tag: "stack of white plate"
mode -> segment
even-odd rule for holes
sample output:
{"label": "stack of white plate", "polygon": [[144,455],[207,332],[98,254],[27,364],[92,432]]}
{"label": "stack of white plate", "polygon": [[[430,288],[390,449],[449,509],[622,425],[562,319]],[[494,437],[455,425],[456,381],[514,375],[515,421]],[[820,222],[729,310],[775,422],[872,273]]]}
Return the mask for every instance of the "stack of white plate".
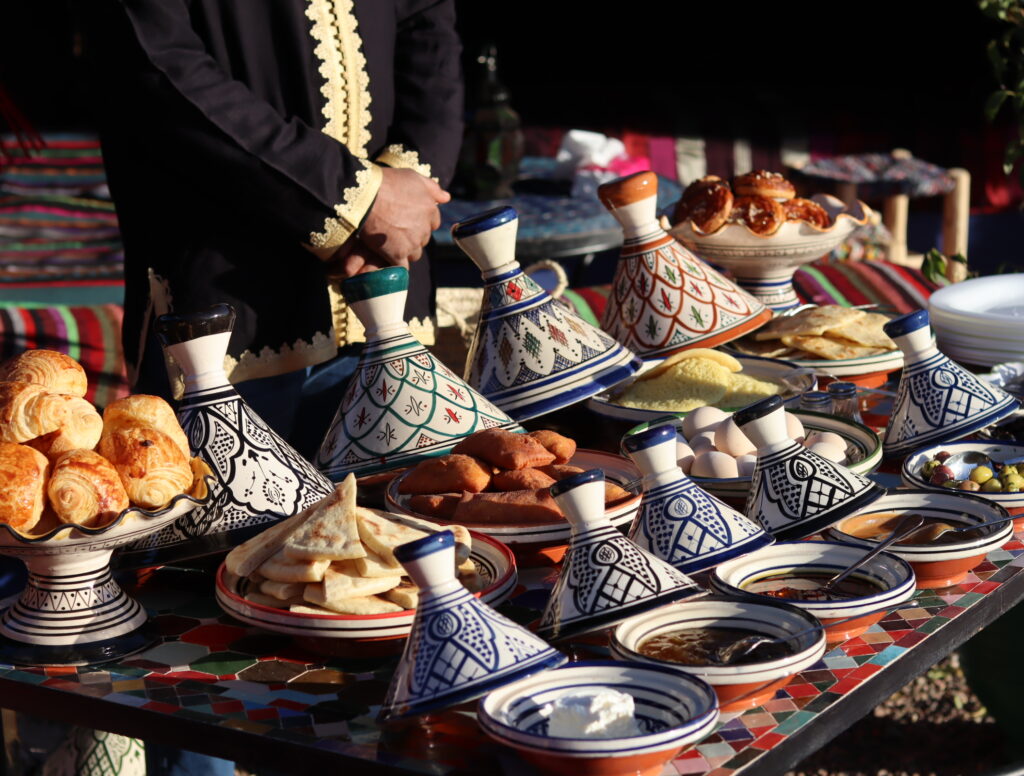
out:
{"label": "stack of white plate", "polygon": [[929,301],[929,313],[939,349],[955,361],[969,364],[989,366],[1004,362],[1024,360],[1024,274],[1008,274],[971,279],[945,287],[932,294]]}

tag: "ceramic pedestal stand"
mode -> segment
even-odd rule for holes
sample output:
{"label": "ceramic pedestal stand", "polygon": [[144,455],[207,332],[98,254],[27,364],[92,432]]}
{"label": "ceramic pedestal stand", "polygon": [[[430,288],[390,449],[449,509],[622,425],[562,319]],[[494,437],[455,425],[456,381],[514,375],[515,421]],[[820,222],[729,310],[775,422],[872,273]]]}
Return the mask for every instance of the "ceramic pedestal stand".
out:
{"label": "ceramic pedestal stand", "polygon": [[931,339],[928,311],[921,310],[894,319],[883,328],[905,354],[905,364],[883,441],[883,450],[886,457],[902,457],[925,445],[959,439],[983,428],[1015,412],[1019,406],[1017,399],[966,370],[939,351]]}
{"label": "ceramic pedestal stand", "polygon": [[165,526],[205,503],[212,477],[195,485],[192,493],[176,497],[163,510],[149,512],[134,508],[125,511],[112,523],[97,530],[65,524],[39,537],[27,538],[0,524],[0,554],[19,557],[29,569],[29,582],[18,600],[0,618],[0,663],[38,665],[82,665],[112,661],[140,651],[154,641],[158,634],[147,622],[147,613],[111,578],[110,561],[113,550]]}
{"label": "ceramic pedestal stand", "polygon": [[481,269],[485,285],[482,307],[466,364],[465,380],[513,418],[522,421],[574,404],[630,378],[642,364],[630,351],[556,301],[523,272],[514,256],[518,216],[512,207],[499,207],[457,224],[451,229],[455,241]]}
{"label": "ceramic pedestal stand", "polygon": [[604,184],[599,189],[599,197],[623,227],[625,239],[602,320],[602,328],[642,358],[658,358],[690,347],[712,347],[735,339],[759,327],[772,317],[772,313],[759,301],[711,268],[663,230],[656,219],[657,178],[654,173],[644,172]]}
{"label": "ceramic pedestal stand", "polygon": [[476,598],[457,580],[455,574],[454,536],[449,530],[440,532],[397,548],[394,553],[420,592],[419,605],[401,660],[396,668],[380,714],[380,719],[387,720],[430,712],[477,698],[498,687],[536,672],[564,664],[568,658],[520,626],[504,617]]}
{"label": "ceramic pedestal stand", "polygon": [[686,598],[700,592],[700,588],[686,575],[639,547],[616,530],[604,514],[604,472],[597,469],[568,477],[552,485],[550,489],[572,528],[571,544],[564,558],[562,568],[536,632],[547,640],[561,640],[603,628],[662,604]]}
{"label": "ceramic pedestal stand", "polygon": [[446,454],[462,437],[490,427],[522,432],[521,427],[442,364],[412,336],[402,317],[408,285],[408,271],[401,267],[392,267],[347,278],[342,284],[342,294],[365,328],[367,343],[333,421],[317,454],[316,465],[329,477],[338,481],[351,472],[363,475],[414,464],[426,458]]}
{"label": "ceramic pedestal stand", "polygon": [[772,543],[772,537],[740,513],[700,488],[682,472],[676,461],[676,429],[671,424],[650,428],[624,438],[623,445],[644,476],[642,483],[644,493],[640,510],[630,529],[629,538],[642,548],[687,574],[695,573]]}
{"label": "ceramic pedestal stand", "polygon": [[119,566],[151,565],[228,550],[267,527],[271,523],[298,513],[333,491],[332,483],[265,424],[238,394],[228,380],[223,365],[235,317],[231,306],[222,303],[199,313],[161,316],[155,325],[165,349],[184,372],[185,393],[177,414],[194,454],[211,464],[216,481],[210,502],[176,522],[120,551],[116,560]]}
{"label": "ceramic pedestal stand", "polygon": [[774,395],[736,412],[733,417],[736,424],[757,448],[758,457],[745,509],[746,515],[759,524],[779,541],[800,539],[817,533],[840,519],[858,511],[885,494],[885,489],[840,465],[811,452],[788,435],[782,399]]}

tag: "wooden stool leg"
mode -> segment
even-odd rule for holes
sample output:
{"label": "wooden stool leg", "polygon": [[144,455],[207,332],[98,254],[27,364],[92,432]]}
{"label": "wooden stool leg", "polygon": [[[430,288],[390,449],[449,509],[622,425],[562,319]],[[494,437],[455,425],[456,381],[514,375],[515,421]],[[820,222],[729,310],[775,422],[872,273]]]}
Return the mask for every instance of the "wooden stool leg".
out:
{"label": "wooden stool leg", "polygon": [[836,191],[838,198],[848,206],[855,204],[857,197],[857,184],[850,182],[842,182],[837,184]]}
{"label": "wooden stool leg", "polygon": [[887,258],[894,264],[905,264],[907,260],[907,228],[909,208],[909,196],[904,194],[898,194],[885,198],[883,213],[883,221],[892,236],[892,241]]}
{"label": "wooden stool leg", "polygon": [[947,171],[955,183],[954,189],[945,195],[943,209],[942,252],[948,256],[960,254],[966,257],[968,248],[970,193],[970,172],[961,168],[954,168]]}

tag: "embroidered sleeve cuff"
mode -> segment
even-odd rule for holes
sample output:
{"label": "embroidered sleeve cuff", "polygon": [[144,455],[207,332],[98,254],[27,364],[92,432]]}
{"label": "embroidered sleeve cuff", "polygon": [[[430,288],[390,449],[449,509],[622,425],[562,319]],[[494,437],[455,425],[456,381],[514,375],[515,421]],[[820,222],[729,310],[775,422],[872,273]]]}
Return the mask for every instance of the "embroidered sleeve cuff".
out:
{"label": "embroidered sleeve cuff", "polygon": [[390,167],[411,169],[428,178],[434,178],[430,165],[420,161],[418,152],[406,149],[401,144],[392,144],[385,147],[375,160],[378,163],[385,164]]}
{"label": "embroidered sleeve cuff", "polygon": [[315,253],[323,258],[346,241],[356,231],[372,205],[382,182],[383,176],[380,168],[375,164],[360,160],[364,166],[355,176],[355,186],[345,189],[342,194],[342,201],[334,206],[336,215],[325,220],[323,231],[311,233],[308,243]]}

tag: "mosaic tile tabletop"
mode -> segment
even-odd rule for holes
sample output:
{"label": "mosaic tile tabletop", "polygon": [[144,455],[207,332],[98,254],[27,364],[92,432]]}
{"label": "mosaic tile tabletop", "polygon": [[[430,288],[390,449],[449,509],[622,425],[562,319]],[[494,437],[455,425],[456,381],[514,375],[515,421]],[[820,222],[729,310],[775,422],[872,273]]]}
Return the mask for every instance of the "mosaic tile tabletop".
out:
{"label": "mosaic tile tabletop", "polygon": [[[482,736],[468,712],[454,711],[435,715],[429,724],[401,725],[382,730],[374,720],[397,658],[368,656],[324,657],[293,638],[244,626],[222,613],[214,600],[212,575],[206,571],[166,568],[156,572],[132,591],[147,607],[162,635],[158,644],[128,660],[97,669],[0,667],[1,692],[38,686],[64,691],[71,707],[78,696],[209,725],[208,741],[218,728],[251,733],[254,755],[275,741],[288,741],[350,758],[431,773],[478,772],[530,773],[516,758]],[[1018,534],[1003,548],[991,554],[961,585],[945,589],[920,591],[908,605],[887,615],[866,633],[827,652],[821,662],[801,674],[762,707],[724,718],[719,730],[666,767],[665,774],[733,774],[751,765],[857,688],[888,670],[896,670],[914,648],[930,639],[944,640],[943,629],[973,607],[996,606],[991,593],[1011,581],[1015,590],[1024,584],[1024,534]],[[535,619],[554,577],[554,570],[530,569],[522,572],[520,589],[501,610],[522,623]],[[444,734],[431,739],[423,732],[433,725]]]}

